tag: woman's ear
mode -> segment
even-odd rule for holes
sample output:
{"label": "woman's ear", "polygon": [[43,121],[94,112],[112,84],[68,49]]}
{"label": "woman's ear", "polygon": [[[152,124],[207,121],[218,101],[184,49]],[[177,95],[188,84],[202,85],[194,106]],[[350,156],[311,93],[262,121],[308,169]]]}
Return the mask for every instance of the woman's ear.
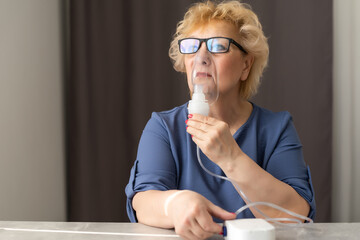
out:
{"label": "woman's ear", "polygon": [[253,56],[249,54],[248,53],[245,57],[244,55],[244,64],[243,62],[244,66],[243,71],[241,76],[241,80],[243,81],[247,79],[249,74],[254,61],[254,56]]}

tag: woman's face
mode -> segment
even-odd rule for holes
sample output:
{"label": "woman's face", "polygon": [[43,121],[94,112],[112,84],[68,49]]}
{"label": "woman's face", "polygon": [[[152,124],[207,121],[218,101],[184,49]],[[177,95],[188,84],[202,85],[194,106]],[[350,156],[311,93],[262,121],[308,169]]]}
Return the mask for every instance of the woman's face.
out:
{"label": "woman's face", "polygon": [[[217,75],[217,79],[220,96],[227,95],[231,93],[238,97],[240,83],[247,79],[252,63],[252,58],[249,54],[245,55],[242,51],[233,44],[230,44],[230,48],[228,52],[224,53],[216,53],[218,54],[211,53],[207,50],[205,42],[202,42],[200,48],[197,53],[191,54],[186,54],[184,57],[185,67],[190,91],[193,92],[193,88],[191,80],[192,71],[194,64],[202,64],[203,68],[208,68],[210,72],[215,72],[212,70],[216,69]],[[188,37],[200,38],[223,37],[231,38],[237,42],[240,42],[238,31],[234,25],[223,21],[212,21],[207,24],[202,26],[194,31],[190,33]]]}

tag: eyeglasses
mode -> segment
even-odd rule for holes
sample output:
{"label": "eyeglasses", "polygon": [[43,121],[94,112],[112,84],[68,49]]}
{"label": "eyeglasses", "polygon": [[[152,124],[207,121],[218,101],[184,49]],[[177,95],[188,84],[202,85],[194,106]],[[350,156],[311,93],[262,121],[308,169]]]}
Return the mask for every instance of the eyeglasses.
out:
{"label": "eyeglasses", "polygon": [[247,55],[247,51],[238,43],[234,40],[230,38],[222,37],[213,37],[211,38],[207,38],[203,39],[199,38],[187,38],[181,39],[178,41],[180,53],[185,54],[192,54],[197,52],[200,48],[202,42],[206,42],[207,50],[212,53],[224,53],[228,52],[230,47],[230,43],[232,43],[236,46]]}

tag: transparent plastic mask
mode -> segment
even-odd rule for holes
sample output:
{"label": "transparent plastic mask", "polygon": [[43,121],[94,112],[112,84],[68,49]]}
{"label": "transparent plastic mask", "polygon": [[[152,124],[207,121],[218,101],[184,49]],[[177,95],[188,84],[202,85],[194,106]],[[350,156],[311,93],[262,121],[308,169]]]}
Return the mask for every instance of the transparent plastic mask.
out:
{"label": "transparent plastic mask", "polygon": [[217,99],[219,95],[217,71],[213,62],[212,56],[209,52],[203,53],[199,50],[194,60],[191,76],[192,91],[192,100],[190,100],[188,109],[190,114],[193,113],[198,113],[204,115],[208,115],[209,110],[211,106]]}

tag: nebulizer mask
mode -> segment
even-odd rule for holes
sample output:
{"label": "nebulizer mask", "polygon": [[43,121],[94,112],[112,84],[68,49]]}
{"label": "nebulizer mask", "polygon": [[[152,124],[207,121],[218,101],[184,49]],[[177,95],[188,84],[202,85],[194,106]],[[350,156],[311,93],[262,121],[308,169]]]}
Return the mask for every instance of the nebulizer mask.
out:
{"label": "nebulizer mask", "polygon": [[189,114],[198,113],[207,116],[209,113],[210,106],[216,101],[219,95],[218,80],[216,68],[213,62],[212,56],[209,52],[203,53],[200,51],[198,51],[194,59],[193,66],[191,74],[192,94],[192,98],[189,102],[188,106],[188,110]]}

